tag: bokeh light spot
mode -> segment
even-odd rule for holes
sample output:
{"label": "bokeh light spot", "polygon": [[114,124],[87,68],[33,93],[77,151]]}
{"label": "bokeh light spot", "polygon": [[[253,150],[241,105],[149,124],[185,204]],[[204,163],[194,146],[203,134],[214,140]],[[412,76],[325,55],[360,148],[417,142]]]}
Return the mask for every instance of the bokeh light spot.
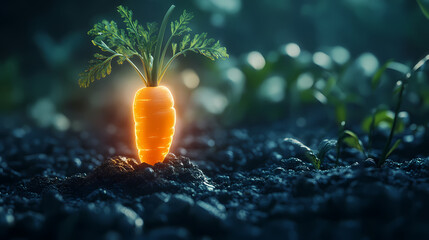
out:
{"label": "bokeh light spot", "polygon": [[350,58],[350,54],[348,50],[343,47],[339,46],[335,46],[331,51],[331,55],[333,60],[334,61],[338,64],[342,65],[346,63]]}
{"label": "bokeh light spot", "polygon": [[248,54],[247,59],[248,62],[254,69],[259,70],[263,69],[265,65],[265,60],[263,56],[260,52],[256,51],[253,51]]}
{"label": "bokeh light spot", "polygon": [[70,122],[68,118],[64,115],[60,113],[57,113],[54,118],[53,120],[53,124],[57,130],[61,131],[65,131],[69,129],[70,127]]}
{"label": "bokeh light spot", "polygon": [[205,87],[199,87],[194,93],[194,101],[198,104],[202,106],[207,112],[214,114],[219,114],[223,112],[227,106],[228,104],[228,99],[221,93],[213,89]]}
{"label": "bokeh light spot", "polygon": [[182,79],[185,86],[190,89],[193,89],[199,86],[200,80],[198,75],[194,70],[190,69],[185,69],[181,74]]}
{"label": "bokeh light spot", "polygon": [[244,81],[245,77],[243,73],[240,69],[234,67],[229,69],[228,68],[226,75],[227,73],[227,78],[231,80],[232,82],[236,83],[240,83]]}
{"label": "bokeh light spot", "polygon": [[320,92],[316,90],[313,93],[313,95],[320,103],[325,104],[329,101],[328,100],[325,95],[324,95]]}
{"label": "bokeh light spot", "polygon": [[285,53],[291,57],[296,58],[294,57],[298,57],[300,55],[301,51],[300,47],[295,43],[288,43],[290,44],[286,44],[284,48]]}
{"label": "bokeh light spot", "polygon": [[331,58],[325,53],[321,52],[317,52],[313,54],[313,62],[317,65],[324,68],[330,68],[332,64]]}
{"label": "bokeh light spot", "polygon": [[284,92],[286,85],[285,81],[282,77],[278,76],[272,76],[265,80],[262,84],[259,90],[259,94],[260,94],[262,98],[266,99],[273,102],[279,102],[284,99]]}
{"label": "bokeh light spot", "polygon": [[326,85],[326,81],[324,79],[320,79],[316,81],[315,86],[316,88],[320,90],[324,89]]}
{"label": "bokeh light spot", "polygon": [[309,73],[304,73],[300,75],[297,80],[297,88],[301,90],[305,90],[311,88],[314,82],[313,76]]}
{"label": "bokeh light spot", "polygon": [[363,53],[357,60],[358,65],[362,68],[363,71],[366,76],[371,76],[375,73],[379,66],[379,62],[375,56],[371,53]]}

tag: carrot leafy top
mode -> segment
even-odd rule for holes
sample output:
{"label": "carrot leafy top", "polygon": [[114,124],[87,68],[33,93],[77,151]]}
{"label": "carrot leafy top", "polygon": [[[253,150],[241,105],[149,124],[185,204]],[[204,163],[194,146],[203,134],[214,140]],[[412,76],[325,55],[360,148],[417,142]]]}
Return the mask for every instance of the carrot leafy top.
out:
{"label": "carrot leafy top", "polygon": [[[126,7],[120,6],[117,9],[126,25],[126,29],[120,29],[114,21],[110,21],[104,20],[94,25],[94,27],[87,33],[93,37],[92,43],[100,48],[105,54],[96,53],[93,60],[89,61],[89,66],[84,72],[80,74],[79,83],[80,87],[87,87],[96,79],[98,80],[105,77],[111,73],[111,61],[116,58],[117,63],[121,64],[126,61],[130,64],[142,79],[146,86],[157,86],[174,59],[189,52],[195,52],[201,54],[210,59],[214,60],[219,58],[224,59],[229,57],[226,48],[212,38],[208,38],[206,33],[190,35],[191,30],[188,25],[194,15],[184,10],[179,19],[170,23],[171,34],[164,45],[164,36],[168,20],[175,6],[173,4],[164,16],[160,29],[157,23],[147,23],[145,27],[139,24],[138,21],[133,19],[133,12]],[[133,61],[138,57],[141,62],[140,67]],[[165,58],[168,50],[171,53],[170,58]],[[175,41],[177,37],[182,37],[180,41]]]}

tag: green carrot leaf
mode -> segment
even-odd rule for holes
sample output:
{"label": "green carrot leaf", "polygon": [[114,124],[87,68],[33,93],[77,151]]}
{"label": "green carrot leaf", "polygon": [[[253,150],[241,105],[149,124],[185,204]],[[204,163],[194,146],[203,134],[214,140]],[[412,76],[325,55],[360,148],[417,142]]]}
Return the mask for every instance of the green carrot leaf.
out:
{"label": "green carrot leaf", "polygon": [[[130,55],[130,53],[137,54],[137,53],[134,47],[133,41],[131,40],[123,29],[119,29],[117,25],[114,21],[108,22],[107,20],[103,20],[102,22],[95,24],[93,28],[87,34],[94,37],[93,44],[99,47],[104,51],[107,49],[111,49],[118,53],[126,55]],[[113,51],[108,51],[111,52],[113,55]]]}
{"label": "green carrot leaf", "polygon": [[188,34],[184,36],[180,44],[180,50],[181,52],[184,51],[184,50],[187,46],[190,41],[190,35]]}
{"label": "green carrot leaf", "polygon": [[157,40],[158,25],[156,22],[146,23],[146,30],[143,26],[139,25],[138,28],[138,34],[142,36],[142,44],[143,45],[139,46],[139,50],[141,51],[142,55],[154,55],[154,48],[156,44]]}
{"label": "green carrot leaf", "polygon": [[172,54],[175,55],[177,47],[177,43],[173,43],[172,46]]}
{"label": "green carrot leaf", "polygon": [[98,54],[97,54],[93,57],[97,58],[89,62],[89,66],[84,72],[79,75],[80,76],[79,81],[79,86],[82,87],[87,87],[93,82],[97,79],[98,80],[105,77],[111,73],[111,61],[116,57],[122,58],[121,57],[121,56],[116,54],[109,57],[106,57],[102,55]]}
{"label": "green carrot leaf", "polygon": [[184,10],[182,14],[178,20],[171,22],[171,35],[172,37],[176,36],[180,36],[185,33],[188,32],[192,31],[191,28],[188,27],[189,22],[193,19],[194,15]]}
{"label": "green carrot leaf", "polygon": [[[94,60],[90,61],[89,67],[80,75],[79,82],[79,86],[86,87],[96,79],[102,78],[110,74],[111,68],[111,62],[115,57],[120,65],[125,61],[129,63],[139,75],[147,86],[156,86],[160,81],[173,60],[177,57],[191,51],[201,54],[213,60],[220,58],[228,58],[227,49],[211,38],[207,38],[207,33],[197,34],[192,37],[187,33],[191,32],[189,24],[194,16],[185,10],[178,19],[170,23],[171,35],[164,46],[164,37],[169,17],[175,7],[173,4],[166,13],[159,29],[157,23],[147,23],[146,26],[140,25],[138,21],[134,19],[134,13],[126,7],[122,6],[118,6],[117,10],[120,15],[125,26],[125,29],[119,28],[115,21],[102,20],[101,22],[95,24],[93,28],[88,31],[88,35],[93,36],[92,43],[104,52],[111,54],[111,56],[100,54],[94,54]],[[132,60],[135,55],[139,57],[143,66],[143,72]],[[171,45],[173,55],[164,65],[164,58]],[[176,42],[172,42],[172,38],[184,35],[182,39]]]}
{"label": "green carrot leaf", "polygon": [[[186,48],[187,44],[189,40],[187,38],[185,44],[181,45],[181,52],[192,51],[200,54],[212,60],[219,59],[224,59],[229,57],[229,56],[225,47],[221,46],[220,42],[219,41],[215,42],[216,41],[212,38],[207,38],[207,34],[205,33],[201,33],[203,34],[195,34],[191,41],[190,42],[188,47]],[[188,36],[185,36],[184,41],[185,39]],[[182,43],[184,43],[183,40]]]}
{"label": "green carrot leaf", "polygon": [[142,37],[139,33],[138,27],[139,25],[137,20],[134,21],[133,18],[133,12],[126,7],[124,7],[121,5],[119,6],[118,6],[117,10],[123,19],[124,23],[126,24],[126,28],[128,32],[128,37],[133,41],[137,41],[139,44],[141,41],[141,37]]}

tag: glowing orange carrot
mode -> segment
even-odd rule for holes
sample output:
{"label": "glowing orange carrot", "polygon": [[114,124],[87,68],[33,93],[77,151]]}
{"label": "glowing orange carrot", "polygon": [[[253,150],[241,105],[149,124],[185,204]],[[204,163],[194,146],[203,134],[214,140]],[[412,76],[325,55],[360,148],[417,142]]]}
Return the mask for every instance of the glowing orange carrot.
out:
{"label": "glowing orange carrot", "polygon": [[134,104],[134,115],[136,138],[136,142],[139,158],[150,164],[155,164],[155,163],[163,160],[169,151],[172,142],[176,117],[174,106],[174,100],[168,88],[161,86],[157,87],[148,87],[139,89],[135,95]]}
{"label": "glowing orange carrot", "polygon": [[[119,29],[114,21],[109,22],[105,20],[97,24],[87,33],[94,37],[93,44],[99,47],[103,52],[107,52],[111,56],[106,56],[98,53],[94,55],[95,59],[91,61],[88,69],[80,75],[79,83],[81,87],[87,87],[96,79],[100,79],[110,74],[112,61],[115,57],[118,63],[128,62],[139,75],[146,87],[139,89],[135,96],[133,109],[135,125],[136,144],[140,160],[149,164],[154,164],[163,160],[169,151],[172,142],[176,117],[173,97],[167,87],[158,86],[170,65],[177,57],[191,51],[201,54],[213,60],[220,58],[223,59],[228,57],[225,47],[221,46],[219,42],[207,37],[206,33],[196,34],[192,37],[188,34],[191,30],[188,26],[189,22],[194,16],[185,10],[178,20],[171,22],[171,34],[164,45],[164,35],[168,20],[174,8],[173,4],[165,14],[159,32],[155,23],[148,23],[146,29],[133,19],[131,11],[119,5],[118,10],[126,26],[126,30]],[[130,59],[139,58],[142,64],[141,69]],[[173,38],[184,35],[180,43],[172,42]],[[169,48],[172,56],[164,63],[164,59]],[[154,36],[158,30],[158,37]]]}

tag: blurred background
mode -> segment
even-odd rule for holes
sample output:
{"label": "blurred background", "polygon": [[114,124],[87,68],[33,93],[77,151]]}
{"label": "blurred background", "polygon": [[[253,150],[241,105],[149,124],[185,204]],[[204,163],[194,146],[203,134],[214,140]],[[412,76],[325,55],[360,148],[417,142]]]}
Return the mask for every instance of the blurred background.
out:
{"label": "blurred background", "polygon": [[[219,40],[228,50],[231,59],[213,62],[195,54],[177,60],[162,83],[169,87],[175,98],[178,115],[178,135],[185,126],[214,122],[226,127],[248,124],[265,124],[287,118],[296,119],[298,125],[305,126],[308,117],[318,114],[331,121],[321,122],[319,127],[323,128],[343,120],[362,123],[375,107],[390,108],[394,102],[393,91],[396,82],[401,75],[395,72],[403,71],[429,53],[429,23],[415,0],[303,0],[299,1],[285,0],[246,1],[242,0],[136,1],[67,0],[59,1],[7,1],[0,8],[1,39],[0,72],[0,116],[19,115],[25,124],[34,124],[41,127],[52,127],[61,131],[95,129],[115,135],[121,129],[125,136],[133,136],[131,104],[136,90],[144,86],[130,66],[125,64],[112,66],[112,74],[84,89],[78,87],[78,74],[84,70],[88,61],[98,49],[92,45],[86,33],[97,22],[103,19],[114,20],[123,27],[115,7],[122,4],[131,8],[140,23],[160,21],[170,5],[175,4],[176,8],[173,19],[178,17],[185,8],[196,15],[190,26],[194,32],[207,32],[209,36]],[[405,102],[403,118],[412,118],[416,124],[426,124],[429,102],[429,86],[423,73],[410,85]],[[393,59],[395,71],[388,71],[382,76],[380,86],[375,89],[371,87],[371,80],[378,69],[389,59]]]}

